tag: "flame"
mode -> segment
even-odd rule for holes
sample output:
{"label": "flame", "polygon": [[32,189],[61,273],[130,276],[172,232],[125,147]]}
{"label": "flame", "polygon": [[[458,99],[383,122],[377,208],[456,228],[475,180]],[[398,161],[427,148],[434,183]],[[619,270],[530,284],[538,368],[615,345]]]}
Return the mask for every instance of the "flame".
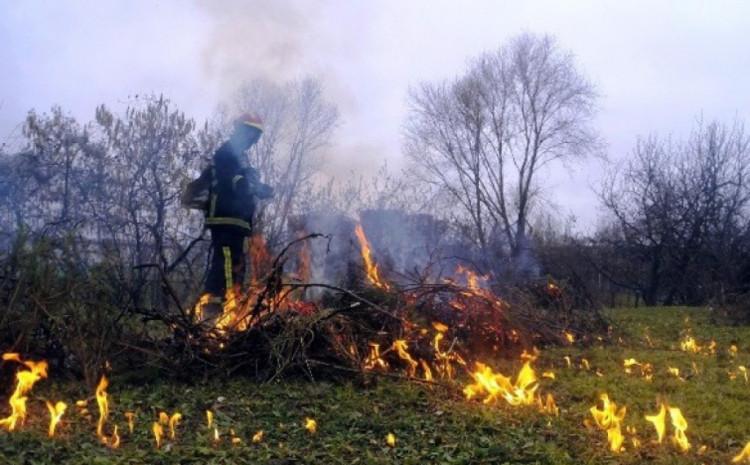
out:
{"label": "flame", "polygon": [[728,349],[730,356],[735,357],[737,357],[736,356],[738,352],[738,348],[736,344],[731,344],[729,349]]}
{"label": "flame", "polygon": [[440,347],[440,343],[444,337],[444,334],[448,327],[439,323],[433,323],[433,326],[437,331],[433,340],[434,353],[436,364],[436,369],[443,379],[453,379],[455,371],[453,365],[455,363],[466,366],[466,364],[462,357],[458,354],[451,351],[443,352]]}
{"label": "flame", "polygon": [[548,392],[544,401],[543,402],[541,396],[537,396],[537,405],[540,412],[556,416],[559,416],[559,409],[555,401],[553,396]]}
{"label": "flame", "polygon": [[387,369],[388,365],[386,361],[381,358],[380,351],[380,347],[378,343],[370,342],[369,344],[370,348],[370,352],[364,363],[364,368],[367,370],[371,370],[376,368]]}
{"label": "flame", "polygon": [[206,410],[207,428],[211,428],[213,424],[213,412],[210,410]]}
{"label": "flame", "polygon": [[632,367],[636,366],[640,366],[640,364],[635,358],[624,359],[623,364],[626,373],[629,374],[632,372]]}
{"label": "flame", "polygon": [[626,413],[626,407],[622,406],[618,411],[616,403],[610,401],[607,394],[603,392],[600,396],[603,406],[601,410],[596,406],[591,407],[590,411],[598,427],[603,430],[607,430],[607,438],[612,452],[620,452],[622,448],[622,444],[624,440],[621,429],[621,424],[625,417]]}
{"label": "flame", "polygon": [[741,452],[732,459],[732,463],[742,463],[740,462],[750,463],[750,441],[748,441],[746,445],[744,447]]}
{"label": "flame", "polygon": [[696,353],[700,352],[701,348],[696,341],[691,335],[686,335],[680,343],[681,349],[686,352]]}
{"label": "flame", "polygon": [[381,289],[386,290],[390,289],[389,285],[381,279],[377,265],[374,263],[371,252],[371,248],[361,224],[357,224],[355,228],[355,234],[359,242],[361,251],[361,255],[364,261],[368,281],[374,286]]}
{"label": "flame", "polygon": [[130,434],[132,434],[134,429],[134,420],[135,416],[134,412],[129,411],[124,414],[127,420]]}
{"label": "flame", "polygon": [[253,443],[258,443],[262,442],[264,435],[264,434],[263,430],[259,430],[253,435],[252,440]]}
{"label": "flame", "polygon": [[568,368],[569,368],[573,365],[572,364],[570,356],[565,356],[563,357],[565,361]]}
{"label": "flame", "polygon": [[388,433],[386,437],[386,444],[390,447],[395,447],[396,443],[396,438],[394,434],[392,433]]}
{"label": "flame", "polygon": [[47,400],[46,404],[50,414],[50,421],[48,431],[48,437],[54,437],[55,432],[56,428],[60,421],[62,416],[67,408],[67,404],[59,400],[55,405],[48,401]]}
{"label": "flame", "polygon": [[421,359],[420,360],[420,364],[422,367],[424,374],[424,379],[428,381],[432,381],[433,379],[432,372],[429,365],[425,360]]}
{"label": "flame", "polygon": [[306,417],[304,426],[310,434],[315,434],[317,431],[317,424],[316,420],[312,419],[313,418]]}
{"label": "flame", "polygon": [[108,445],[110,447],[114,449],[119,448],[120,444],[120,438],[118,432],[118,427],[119,426],[115,425],[113,430],[113,434]]}
{"label": "flame", "polygon": [[215,443],[221,442],[220,441],[220,435],[217,427],[214,427],[214,432],[213,439]]}
{"label": "flame", "polygon": [[666,408],[664,404],[661,404],[660,409],[658,413],[653,415],[646,415],[645,419],[653,424],[656,430],[657,434],[657,442],[662,443],[665,432],[666,426],[665,420],[666,416]]}
{"label": "flame", "polygon": [[95,394],[99,410],[99,419],[97,425],[97,435],[103,443],[107,444],[108,442],[107,438],[104,434],[104,428],[109,412],[108,395],[106,391],[109,382],[105,375],[102,375],[96,389]]}
{"label": "flame", "polygon": [[4,427],[9,431],[14,431],[18,425],[24,423],[27,415],[26,403],[28,399],[27,395],[31,390],[36,382],[47,377],[47,370],[48,366],[46,361],[22,361],[18,353],[6,353],[1,357],[5,361],[14,361],[22,364],[28,369],[19,371],[16,374],[17,383],[14,391],[9,400],[9,404],[11,408],[11,414],[0,421],[0,427]]}
{"label": "flame", "polygon": [[409,366],[408,373],[410,377],[414,377],[415,375],[418,364],[411,356],[408,351],[408,346],[406,340],[401,339],[394,341],[392,348],[397,352],[399,358],[407,362]]}
{"label": "flame", "polygon": [[463,391],[468,400],[479,394],[487,393],[483,403],[489,403],[501,397],[512,406],[527,405],[533,405],[535,401],[535,393],[538,386],[536,375],[529,362],[525,363],[519,372],[515,383],[511,383],[510,378],[498,373],[494,373],[491,368],[477,361],[476,369],[471,375],[475,382],[465,387]]}
{"label": "flame", "polygon": [[581,361],[581,366],[586,370],[590,370],[590,366],[589,362],[586,358],[582,358]]}
{"label": "flame", "polygon": [[235,446],[241,444],[242,442],[241,438],[237,437],[234,429],[230,429],[230,440],[231,444]]}
{"label": "flame", "polygon": [[168,422],[170,434],[170,437],[173,441],[176,437],[176,428],[179,424],[182,418],[181,413],[175,411],[169,419]]}
{"label": "flame", "polygon": [[669,412],[674,431],[673,441],[681,451],[686,452],[691,446],[685,434],[688,427],[688,424],[686,420],[683,416],[680,409],[675,407],[669,407]]}
{"label": "flame", "polygon": [[154,422],[152,425],[152,432],[155,439],[156,447],[158,450],[161,446],[162,441],[164,430],[163,432],[163,427],[161,423],[159,422]]}
{"label": "flame", "polygon": [[564,331],[563,334],[565,338],[569,344],[573,344],[575,341],[575,335],[572,333],[568,331]]}

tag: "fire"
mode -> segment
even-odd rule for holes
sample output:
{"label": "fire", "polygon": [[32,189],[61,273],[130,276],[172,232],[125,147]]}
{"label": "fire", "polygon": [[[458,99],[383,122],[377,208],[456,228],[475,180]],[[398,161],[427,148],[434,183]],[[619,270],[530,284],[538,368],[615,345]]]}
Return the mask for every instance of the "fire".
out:
{"label": "fire", "polygon": [[549,392],[543,402],[541,396],[537,396],[537,405],[540,412],[548,414],[555,416],[559,416],[559,409],[552,395]]}
{"label": "fire", "polygon": [[564,331],[563,333],[566,340],[569,344],[573,344],[575,341],[575,335],[572,333],[568,331]]}
{"label": "fire", "polygon": [[369,342],[370,352],[364,363],[364,368],[367,370],[372,370],[376,368],[380,368],[386,370],[388,366],[387,362],[381,358],[379,343]]}
{"label": "fire", "polygon": [[56,402],[58,403],[53,404],[47,400],[46,404],[50,414],[50,421],[48,431],[48,437],[54,437],[55,432],[56,428],[60,421],[62,416],[67,408],[67,404],[61,401]]}
{"label": "fire", "polygon": [[406,340],[400,339],[395,341],[394,342],[392,348],[398,353],[399,358],[407,362],[409,366],[408,373],[410,377],[414,377],[419,363],[415,361],[411,356],[408,351],[408,346]]}
{"label": "fire", "polygon": [[47,370],[48,366],[46,361],[22,361],[18,353],[6,353],[1,357],[5,361],[14,361],[23,364],[27,369],[16,372],[16,387],[9,400],[11,410],[11,414],[0,421],[0,427],[4,427],[9,431],[14,431],[18,425],[24,423],[27,415],[26,403],[28,399],[27,395],[31,390],[36,382],[47,377]]}
{"label": "fire", "polygon": [[262,442],[264,435],[264,434],[263,430],[259,430],[254,434],[252,438],[252,442],[257,444],[258,443]]}
{"label": "fire", "polygon": [[669,412],[674,431],[673,441],[680,450],[684,452],[688,450],[691,446],[685,434],[688,427],[688,424],[686,420],[683,416],[680,409],[675,407],[669,407]]}
{"label": "fire", "polygon": [[750,441],[748,441],[746,445],[744,447],[741,452],[732,459],[732,463],[742,463],[740,462],[750,463]]}
{"label": "fire", "polygon": [[454,369],[453,364],[457,363],[465,366],[466,364],[462,357],[458,354],[451,351],[443,352],[440,347],[440,343],[444,337],[444,333],[448,330],[447,326],[440,323],[433,323],[433,326],[437,331],[433,340],[433,346],[437,372],[445,379],[452,379],[454,376]]}
{"label": "fire", "polygon": [[624,440],[621,429],[621,425],[626,415],[626,407],[622,406],[618,411],[616,403],[610,401],[607,394],[603,392],[600,396],[603,405],[601,410],[596,406],[591,407],[590,411],[598,427],[607,432],[607,438],[612,452],[620,452],[622,448],[622,444]]}
{"label": "fire", "polygon": [[361,224],[357,224],[355,228],[355,234],[359,242],[361,251],[361,255],[364,261],[368,280],[375,287],[385,290],[390,290],[389,286],[380,276],[379,270],[372,257],[371,248]]}
{"label": "fire", "polygon": [[476,369],[471,375],[475,382],[465,387],[463,392],[468,400],[475,396],[486,393],[483,403],[489,403],[501,397],[512,406],[527,405],[533,405],[535,401],[535,393],[538,387],[536,375],[529,362],[525,362],[519,373],[515,383],[511,383],[510,378],[498,373],[494,373],[491,368],[477,361]]}
{"label": "fire", "polygon": [[657,434],[657,442],[662,443],[665,432],[666,426],[666,408],[664,404],[661,404],[660,409],[658,413],[653,415],[646,415],[645,419],[653,424],[656,430]]}
{"label": "fire", "polygon": [[211,428],[213,424],[213,412],[210,410],[206,410],[207,428]]}
{"label": "fire", "polygon": [[125,412],[125,416],[127,420],[130,434],[132,434],[134,429],[134,422],[135,416],[134,412]]}
{"label": "fire", "polygon": [[310,434],[315,434],[317,431],[317,424],[316,420],[312,419],[313,418],[306,417],[305,422],[305,427]]}
{"label": "fire", "polygon": [[386,437],[386,444],[390,447],[395,447],[396,443],[396,438],[394,434],[392,433],[388,433]]}
{"label": "fire", "polygon": [[164,431],[163,432],[163,427],[160,422],[154,422],[152,425],[152,432],[154,436],[157,450],[161,447],[162,440]]}
{"label": "fire", "polygon": [[182,418],[181,413],[176,412],[169,418],[168,422],[170,434],[170,437],[173,441],[176,437],[176,428],[179,424]]}
{"label": "fire", "polygon": [[629,374],[632,372],[632,367],[636,366],[640,366],[640,364],[637,360],[633,358],[628,358],[630,359],[625,359],[623,363],[625,370],[626,373]]}
{"label": "fire", "polygon": [[96,389],[95,394],[99,410],[99,419],[97,425],[97,435],[100,439],[105,444],[109,442],[104,434],[104,428],[109,412],[108,396],[106,389],[108,386],[108,380],[105,375],[102,375]]}
{"label": "fire", "polygon": [[110,437],[109,447],[110,447],[114,449],[119,448],[120,442],[120,438],[118,432],[118,427],[119,426],[115,425],[113,430],[113,434],[111,438]]}
{"label": "fire", "polygon": [[701,348],[696,341],[691,335],[687,335],[680,343],[681,349],[686,352],[696,353],[700,352]]}
{"label": "fire", "polygon": [[433,379],[432,372],[430,368],[428,363],[424,360],[420,358],[420,364],[422,367],[424,375],[424,379],[428,381],[432,381]]}

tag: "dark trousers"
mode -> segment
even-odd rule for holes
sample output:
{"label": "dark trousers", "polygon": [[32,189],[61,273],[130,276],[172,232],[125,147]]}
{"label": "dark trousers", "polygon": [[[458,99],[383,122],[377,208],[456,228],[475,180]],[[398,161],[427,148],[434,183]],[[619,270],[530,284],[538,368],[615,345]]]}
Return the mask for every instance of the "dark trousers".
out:
{"label": "dark trousers", "polygon": [[234,229],[218,227],[213,227],[211,231],[211,252],[212,256],[204,291],[216,297],[224,297],[226,290],[235,286],[241,287],[244,282],[247,251],[246,247],[247,241],[246,235]]}

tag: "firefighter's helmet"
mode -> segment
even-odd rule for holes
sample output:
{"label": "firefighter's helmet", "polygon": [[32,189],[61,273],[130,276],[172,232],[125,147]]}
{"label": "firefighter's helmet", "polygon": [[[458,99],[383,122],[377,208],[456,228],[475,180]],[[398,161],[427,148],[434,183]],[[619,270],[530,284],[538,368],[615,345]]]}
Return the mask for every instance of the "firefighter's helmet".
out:
{"label": "firefighter's helmet", "polygon": [[236,131],[240,131],[248,129],[253,129],[258,131],[262,133],[263,131],[262,121],[259,115],[246,113],[238,117],[234,122],[234,127]]}

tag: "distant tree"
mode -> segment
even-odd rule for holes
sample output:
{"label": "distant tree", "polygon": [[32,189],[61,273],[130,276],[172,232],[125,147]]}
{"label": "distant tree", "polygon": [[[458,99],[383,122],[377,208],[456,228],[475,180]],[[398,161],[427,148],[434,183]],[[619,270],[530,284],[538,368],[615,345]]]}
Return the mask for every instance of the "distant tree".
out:
{"label": "distant tree", "polygon": [[522,34],[495,52],[485,53],[473,61],[465,73],[456,79],[437,83],[423,83],[411,92],[409,103],[410,111],[406,126],[406,149],[416,169],[417,179],[446,194],[454,206],[447,214],[456,214],[473,242],[483,251],[496,250],[500,244],[507,249],[516,268],[523,269],[525,265],[530,217],[540,193],[539,174],[541,169],[557,161],[563,161],[592,154],[598,146],[598,136],[591,126],[596,104],[596,96],[593,86],[576,67],[571,53],[561,49],[552,37]]}
{"label": "distant tree", "polygon": [[612,172],[600,192],[602,202],[611,215],[608,229],[601,231],[596,240],[619,255],[619,260],[600,261],[598,266],[616,283],[637,293],[648,304],[702,303],[728,288],[737,287],[743,257],[747,257],[748,209],[750,205],[750,140],[740,122],[728,125],[717,122],[706,124],[701,122],[686,142],[675,142],[655,136],[639,140],[628,163]]}

